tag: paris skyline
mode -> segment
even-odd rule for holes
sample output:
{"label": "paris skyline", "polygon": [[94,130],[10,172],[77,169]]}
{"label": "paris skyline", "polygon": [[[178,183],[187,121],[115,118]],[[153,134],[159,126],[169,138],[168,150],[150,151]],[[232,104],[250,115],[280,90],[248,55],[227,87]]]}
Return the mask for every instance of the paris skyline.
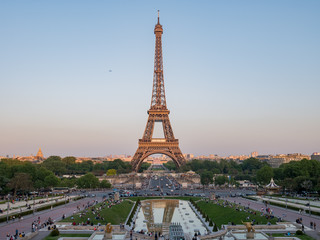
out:
{"label": "paris skyline", "polygon": [[300,152],[307,154],[320,151],[320,97],[318,93],[320,85],[319,54],[320,33],[318,28],[320,3],[316,1],[301,2],[297,1],[263,1],[191,2],[184,4],[167,1],[160,3],[139,1],[134,4],[129,1],[116,3],[80,1],[27,2],[0,2],[0,29],[4,36],[0,40],[2,54],[0,77],[1,86],[0,155],[27,155],[41,147],[49,155],[101,156],[123,153],[133,155],[144,130],[151,99],[154,57],[154,37],[153,30],[157,20],[157,10],[160,9],[160,21],[164,28],[163,41],[164,80],[168,107],[175,137],[179,139],[182,153],[230,155],[248,154],[253,151],[270,154]]}

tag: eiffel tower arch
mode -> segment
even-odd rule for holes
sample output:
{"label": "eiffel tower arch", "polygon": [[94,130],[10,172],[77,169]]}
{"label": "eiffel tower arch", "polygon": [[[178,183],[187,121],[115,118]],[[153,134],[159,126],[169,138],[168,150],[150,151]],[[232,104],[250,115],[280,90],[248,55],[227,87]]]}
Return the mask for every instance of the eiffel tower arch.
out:
{"label": "eiffel tower arch", "polygon": [[[155,43],[155,52],[154,67],[153,86],[150,110],[148,110],[148,119],[142,139],[139,139],[138,148],[131,162],[134,171],[138,171],[144,159],[153,154],[164,154],[173,160],[178,168],[186,162],[179,147],[179,140],[175,139],[169,118],[170,111],[167,109],[165,93],[163,71],[162,44],[162,37],[163,29],[159,19],[159,11],[158,13],[158,21],[155,26],[154,33],[156,38]],[[153,138],[154,127],[156,122],[161,122],[163,128],[164,138]]]}

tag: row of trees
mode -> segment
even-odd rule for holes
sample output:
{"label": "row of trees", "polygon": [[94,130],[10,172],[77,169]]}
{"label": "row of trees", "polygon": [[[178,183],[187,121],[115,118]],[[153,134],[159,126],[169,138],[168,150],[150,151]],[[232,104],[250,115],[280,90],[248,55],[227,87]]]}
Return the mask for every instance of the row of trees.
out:
{"label": "row of trees", "polygon": [[[49,189],[53,187],[67,187],[72,188],[76,186],[79,188],[110,188],[111,184],[106,181],[99,182],[97,176],[104,174],[110,175],[114,175],[118,173],[127,172],[131,172],[131,165],[118,159],[113,161],[93,165],[92,161],[80,163],[75,163],[75,158],[71,157],[61,158],[53,155],[40,164],[35,164],[28,162],[23,162],[13,159],[2,159],[0,163],[0,194],[6,194],[11,192],[15,195],[19,192],[26,192],[34,190]],[[61,174],[74,174],[72,173],[82,174],[86,174],[78,179],[74,177],[70,178],[63,178]]]}
{"label": "row of trees", "polygon": [[[202,184],[207,185],[213,183],[213,178],[215,175],[215,185],[222,185],[226,183],[235,184],[237,180],[249,180],[254,183],[261,185],[268,184],[273,177],[278,185],[283,186],[284,190],[301,192],[304,191],[320,191],[320,162],[315,160],[310,160],[304,159],[300,161],[292,161],[286,164],[282,164],[279,168],[273,168],[265,162],[261,162],[260,160],[253,158],[249,158],[240,163],[238,163],[232,160],[229,161],[225,160],[216,161],[204,160],[199,160],[195,159],[187,163],[178,170],[184,172],[191,170],[194,171],[200,175]],[[171,161],[170,161],[164,165],[171,170],[176,170],[175,164]]]}
{"label": "row of trees", "polygon": [[100,175],[104,174],[107,170],[112,169],[117,170],[117,173],[128,173],[132,171],[132,168],[130,163],[117,159],[113,161],[105,161],[101,163],[94,164],[92,160],[84,161],[80,163],[76,163],[76,157],[68,157],[62,158],[58,156],[51,156],[45,160],[42,164],[46,169],[50,170],[59,176],[65,174],[84,174],[88,172],[92,172],[96,175]]}
{"label": "row of trees", "polygon": [[[129,173],[132,169],[130,164],[119,159],[95,164],[91,161],[87,161],[80,163],[75,163],[76,157],[68,157],[62,158],[58,156],[51,156],[40,164],[33,164],[29,162],[22,162],[12,159],[2,159],[0,163],[0,193],[4,194],[10,191],[16,192],[21,189],[28,190],[37,190],[59,186],[64,187],[94,188],[101,187],[111,187],[109,183],[105,181],[100,183],[96,177],[104,174],[113,175],[124,173]],[[320,191],[320,161],[312,160],[293,161],[287,164],[283,164],[278,168],[272,168],[266,163],[254,158],[249,158],[239,164],[234,161],[220,160],[222,161],[198,160],[194,160],[190,161],[179,169],[180,172],[194,171],[201,175],[201,184],[206,185],[213,183],[213,176],[215,176],[215,185],[222,185],[226,183],[236,184],[236,180],[249,180],[260,185],[264,185],[268,183],[273,176],[277,184],[284,187],[284,190],[301,192],[304,191]],[[73,178],[63,178],[62,174],[87,174],[79,179]],[[171,160],[164,165],[171,170],[177,170],[175,165]],[[151,165],[144,162],[141,166],[141,171],[146,169]]]}

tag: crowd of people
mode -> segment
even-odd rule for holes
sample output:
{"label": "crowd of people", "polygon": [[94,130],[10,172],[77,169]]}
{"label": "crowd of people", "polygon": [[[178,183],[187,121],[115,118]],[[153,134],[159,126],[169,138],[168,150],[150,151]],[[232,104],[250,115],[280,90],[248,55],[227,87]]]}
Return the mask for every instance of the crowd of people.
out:
{"label": "crowd of people", "polygon": [[15,234],[11,234],[7,233],[6,238],[6,240],[14,240],[19,238],[17,237],[25,237],[25,233],[23,232],[21,232],[19,233],[18,229],[16,229]]}
{"label": "crowd of people", "polygon": [[[39,216],[38,218],[31,223],[31,232],[34,232],[42,228],[44,228],[48,226],[48,229],[49,231],[52,227],[53,221],[50,217],[45,221],[41,222],[41,220]],[[18,231],[20,230],[16,229],[14,234],[11,234],[7,233],[6,236],[6,240],[15,240],[19,238],[25,237],[26,235],[24,231],[20,232]]]}
{"label": "crowd of people", "polygon": [[41,220],[39,216],[38,219],[33,221],[31,225],[31,232],[34,232],[40,229],[45,228],[48,226],[49,227],[54,223],[52,219],[50,217],[45,221],[41,222]]}

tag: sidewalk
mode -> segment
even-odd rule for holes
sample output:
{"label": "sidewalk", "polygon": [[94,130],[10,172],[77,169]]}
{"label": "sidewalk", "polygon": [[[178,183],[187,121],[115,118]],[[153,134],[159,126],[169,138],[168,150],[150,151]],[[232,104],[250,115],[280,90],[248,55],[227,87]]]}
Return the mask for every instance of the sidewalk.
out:
{"label": "sidewalk", "polygon": [[42,222],[49,218],[49,217],[55,221],[60,220],[64,213],[67,217],[73,214],[74,210],[77,210],[77,206],[79,206],[83,209],[83,205],[87,203],[89,201],[93,201],[93,199],[92,199],[85,198],[77,201],[72,201],[66,205],[62,205],[57,207],[52,210],[48,209],[40,212],[36,212],[35,215],[29,215],[25,216],[23,220],[19,221],[18,220],[14,221],[11,221],[8,223],[5,222],[0,224],[0,240],[5,240],[6,238],[5,236],[8,231],[9,234],[13,234],[17,228],[20,232],[25,231],[23,232],[27,233],[31,231],[31,223],[39,217],[40,217]]}
{"label": "sidewalk", "polygon": [[[293,222],[298,218],[303,218],[303,222],[305,227],[309,226],[310,221],[316,222],[316,223],[320,230],[320,220],[319,216],[310,215],[302,215],[300,214],[296,211],[288,209],[282,208],[284,207],[272,206],[271,204],[270,208],[272,208],[275,216],[281,217],[288,221]],[[233,202],[239,203],[243,206],[248,206],[248,203],[250,203],[250,208],[257,211],[261,211],[261,208],[265,208],[265,204],[260,201],[256,201],[243,198],[237,198],[239,197],[233,198],[227,197],[223,199]],[[308,230],[306,227],[306,234],[312,237],[317,240],[320,240],[320,235],[318,235],[319,230]]]}
{"label": "sidewalk", "polygon": [[[35,209],[35,211],[39,208],[44,206],[53,205],[58,202],[62,202],[68,200],[68,199],[72,199],[77,196],[68,196],[65,200],[64,196],[60,196],[56,197],[40,199],[34,200],[35,204],[33,207],[33,200],[25,201],[21,201],[13,203],[9,203],[9,216],[14,214],[18,214],[23,212],[28,211]],[[8,207],[7,203],[3,204],[0,204],[0,210],[1,208],[4,212],[0,214],[0,218],[3,217],[7,216],[7,207]],[[26,204],[30,206],[30,208],[26,207]]]}
{"label": "sidewalk", "polygon": [[[22,200],[24,201],[14,201],[14,202],[13,204],[10,200],[9,203],[10,207],[18,207],[22,206],[21,207],[26,205],[27,204],[32,204],[34,200],[30,199],[28,201]],[[56,197],[52,197],[35,199],[36,204],[37,203],[41,201],[45,201],[54,199],[58,199],[64,196],[54,196]],[[7,202],[3,203],[0,204],[0,209],[7,209]]]}
{"label": "sidewalk", "polygon": [[[309,210],[309,206],[306,206],[305,204],[289,202],[290,201],[286,202],[281,200],[278,200],[274,198],[260,197],[256,197],[256,199],[262,201],[260,200],[271,202],[272,204],[272,202],[281,204],[285,206],[287,203],[287,206],[291,206],[296,208],[300,208],[302,210]],[[320,214],[320,208],[318,207],[310,206],[310,210],[314,212],[319,212]]]}

